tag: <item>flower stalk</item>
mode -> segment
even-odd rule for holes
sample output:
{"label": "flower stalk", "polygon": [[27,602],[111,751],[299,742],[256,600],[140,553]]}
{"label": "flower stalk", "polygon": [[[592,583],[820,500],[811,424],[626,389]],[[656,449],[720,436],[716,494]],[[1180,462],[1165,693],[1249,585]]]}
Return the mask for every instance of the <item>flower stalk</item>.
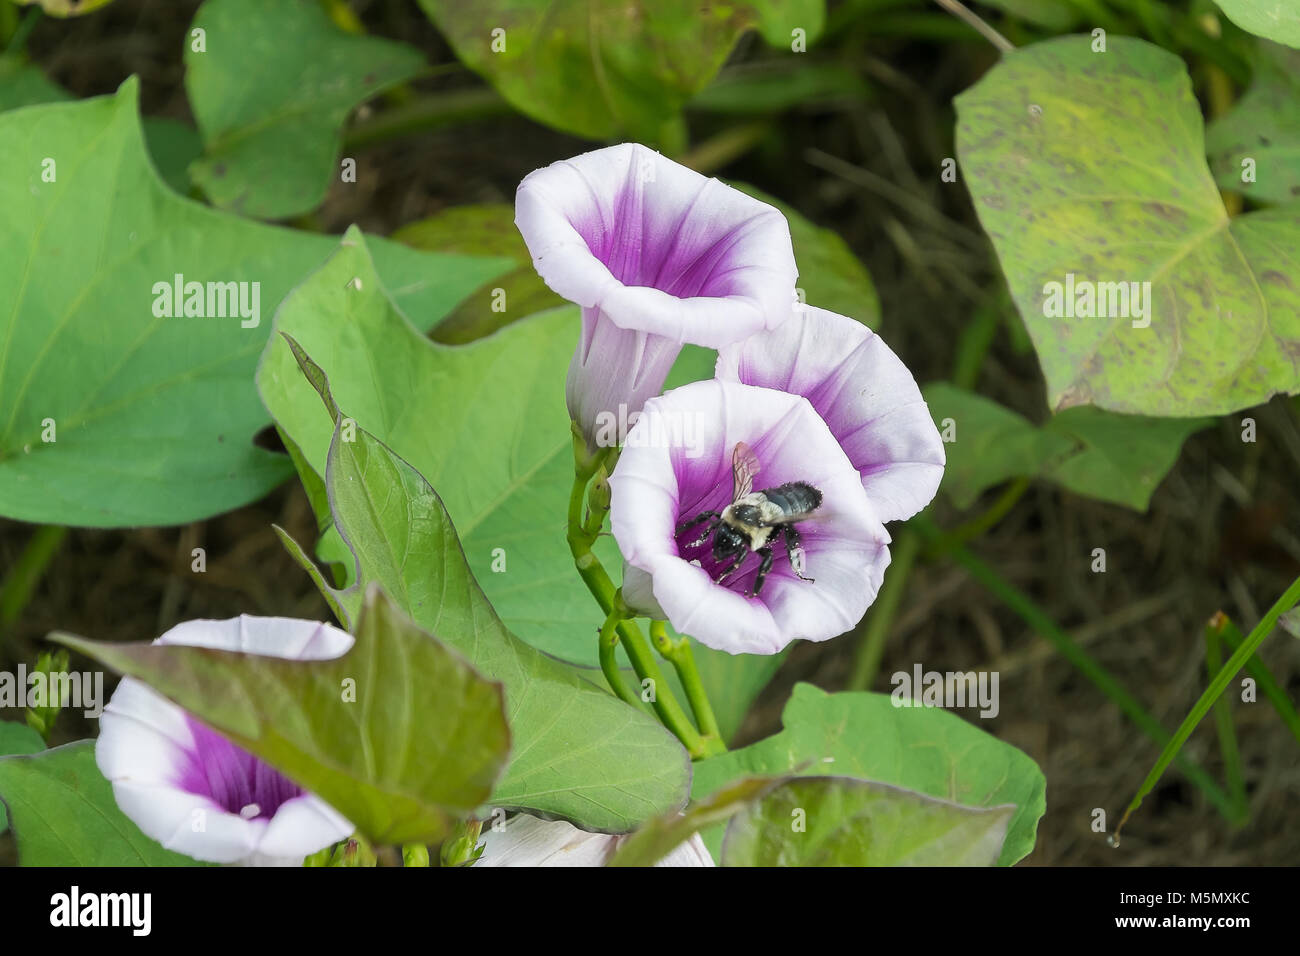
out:
{"label": "flower stalk", "polygon": [[607,681],[616,694],[627,703],[637,707],[639,702],[634,693],[627,687],[617,662],[616,651],[618,640],[617,627],[624,619],[616,607],[607,617],[599,635],[599,657],[602,671]]}
{"label": "flower stalk", "polygon": [[638,704],[638,698],[623,685],[615,654],[616,645],[621,642],[638,678],[652,688],[651,704],[660,721],[681,741],[694,760],[718,752],[715,745],[706,743],[674,696],[647,641],[592,547],[599,533],[599,523],[584,512],[588,484],[610,456],[609,448],[588,456],[575,424],[574,440],[575,460],[575,478],[569,499],[567,539],[578,573],[606,616],[600,639],[601,667],[616,694],[629,703]]}
{"label": "flower stalk", "polygon": [[706,745],[714,753],[723,753],[727,749],[714,713],[696,666],[689,640],[684,636],[674,640],[667,634],[665,621],[656,620],[650,622],[650,634],[652,643],[661,655],[672,664],[683,687]]}

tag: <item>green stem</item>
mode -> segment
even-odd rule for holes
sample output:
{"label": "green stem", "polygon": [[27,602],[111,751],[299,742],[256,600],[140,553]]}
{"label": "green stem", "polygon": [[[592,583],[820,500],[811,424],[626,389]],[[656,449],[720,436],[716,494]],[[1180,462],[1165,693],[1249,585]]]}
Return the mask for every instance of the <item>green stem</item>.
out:
{"label": "green stem", "polygon": [[689,640],[684,635],[675,641],[667,635],[665,621],[650,621],[650,635],[652,643],[662,656],[672,664],[686,694],[707,748],[713,753],[724,753],[727,749],[715,715],[698,672]]}
{"label": "green stem", "polygon": [[1003,54],[1014,52],[1015,48],[1010,42],[984,20],[964,6],[959,0],[936,0],[938,5],[977,31]]}
{"label": "green stem", "polygon": [[16,562],[9,570],[0,585],[0,628],[6,627],[17,620],[48,565],[66,536],[67,527],[53,525],[45,525],[37,528]]}
{"label": "green stem", "polygon": [[[1231,699],[1225,695],[1215,702],[1214,706],[1216,730],[1219,740],[1228,792],[1238,810],[1237,824],[1245,824],[1249,816],[1242,763],[1233,721]],[[1207,680],[1213,678],[1222,667],[1222,634],[1228,623],[1226,616],[1218,612],[1206,626],[1205,632]]]}
{"label": "green stem", "polygon": [[15,56],[23,52],[28,38],[43,14],[42,9],[38,6],[32,6],[17,24],[7,42],[5,49],[6,55]]}
{"label": "green stem", "polygon": [[606,453],[598,453],[589,460],[584,457],[581,437],[575,430],[575,481],[569,498],[567,539],[576,569],[608,620],[610,616],[618,615],[617,634],[635,671],[642,682],[650,681],[653,691],[652,707],[661,721],[683,744],[694,760],[708,755],[708,749],[677,700],[656,661],[652,651],[603,566],[590,547],[596,538],[583,522],[583,506],[587,483],[606,457]]}
{"label": "green stem", "polygon": [[632,666],[643,682],[649,679],[655,696],[651,702],[662,723],[683,743],[693,759],[700,759],[709,755],[707,747],[673,694],[667,680],[655,661],[650,646],[634,621],[625,620],[619,624],[619,635]]}
{"label": "green stem", "polygon": [[907,579],[920,551],[920,536],[905,524],[899,531],[892,551],[891,562],[876,600],[866,620],[858,647],[853,670],[848,683],[848,690],[868,690],[874,682],[893,621],[906,588]]}
{"label": "green stem", "polygon": [[1030,484],[1029,478],[1022,476],[1009,483],[994,503],[985,512],[945,533],[927,547],[927,557],[942,556],[956,546],[963,545],[982,536],[986,532],[999,523],[1027,491]]}
{"label": "green stem", "polygon": [[1214,678],[1170,739],[1165,745],[1159,757],[1127,808],[1115,832],[1114,839],[1118,844],[1121,829],[1129,817],[1141,804],[1143,799],[1154,787],[1171,761],[1177,756],[1182,746],[1207,712],[1263,641],[1274,629],[1280,616],[1300,601],[1300,578],[1297,578],[1270,609]]}
{"label": "green stem", "polygon": [[617,608],[608,614],[600,632],[599,643],[599,654],[601,669],[611,687],[622,700],[634,706],[639,706],[639,701],[635,694],[626,686],[617,660],[616,649],[618,640],[617,628],[623,619]]}
{"label": "green stem", "polygon": [[727,128],[691,149],[678,158],[681,164],[707,175],[728,164],[746,153],[761,141],[771,129],[769,120],[760,120]]}
{"label": "green stem", "polygon": [[[1151,739],[1162,745],[1170,740],[1170,735],[1114,677],[1072,639],[1029,597],[1006,581],[962,545],[955,545],[949,552],[950,557],[965,568],[983,586],[1057,649],[1068,661],[1105,694]],[[1184,774],[1205,793],[1206,797],[1228,820],[1233,818],[1234,808],[1229,798],[1204,769],[1189,759],[1179,755],[1175,761]],[[922,515],[911,520],[918,530],[930,540],[939,538],[942,533],[930,519]]]}
{"label": "green stem", "polygon": [[507,103],[491,89],[479,87],[442,92],[417,98],[382,112],[358,123],[345,132],[342,145],[346,152],[446,125],[488,118],[509,113],[510,109]]}

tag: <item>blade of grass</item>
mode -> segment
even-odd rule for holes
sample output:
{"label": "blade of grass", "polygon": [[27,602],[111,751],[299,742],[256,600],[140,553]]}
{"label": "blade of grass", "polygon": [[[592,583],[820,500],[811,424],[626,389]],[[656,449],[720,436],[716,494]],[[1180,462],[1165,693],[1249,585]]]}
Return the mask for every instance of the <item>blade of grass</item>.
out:
{"label": "blade of grass", "polygon": [[[1162,746],[1171,739],[1167,731],[1115,678],[1068,635],[1029,597],[1004,579],[961,544],[953,544],[948,552],[950,557],[965,568],[977,581],[1018,615],[1041,636],[1054,645],[1061,654],[1108,697],[1149,737]],[[1176,765],[1205,795],[1208,800],[1228,819],[1232,819],[1233,809],[1231,801],[1205,770],[1188,758],[1176,756]],[[944,534],[931,519],[923,515],[912,519],[912,523],[927,538],[935,540]]]}
{"label": "blade of grass", "polygon": [[1118,845],[1121,828],[1129,817],[1141,804],[1143,799],[1154,787],[1167,767],[1177,756],[1180,749],[1203,717],[1262,642],[1274,629],[1281,614],[1291,609],[1300,599],[1300,578],[1297,578],[1270,609],[1233,654],[1225,666],[1220,670],[1161,752],[1160,756],[1127,808],[1114,834],[1114,843]]}
{"label": "blade of grass", "polygon": [[0,584],[0,631],[17,620],[49,563],[57,551],[67,532],[66,526],[44,525],[36,528],[17,561],[9,568]]}
{"label": "blade of grass", "polygon": [[972,320],[963,329],[957,344],[951,381],[956,386],[969,390],[975,389],[986,356],[1002,324],[1002,312],[1004,305],[1000,294],[977,309]]}
{"label": "blade of grass", "polygon": [[343,145],[344,151],[361,149],[394,139],[440,127],[489,119],[510,113],[509,104],[489,88],[471,87],[427,94],[388,109],[357,123],[344,133]]}
{"label": "blade of grass", "polygon": [[[1214,703],[1214,718],[1222,756],[1227,790],[1238,812],[1236,824],[1241,825],[1249,820],[1249,810],[1245,789],[1244,774],[1233,719],[1231,698],[1225,694]],[[1222,633],[1228,623],[1226,616],[1220,611],[1210,619],[1205,629],[1206,659],[1206,680],[1212,679],[1222,668]]]}
{"label": "blade of grass", "polygon": [[10,7],[13,11],[12,16],[6,14],[4,26],[6,35],[5,54],[13,56],[17,56],[23,53],[27,39],[41,17],[43,12],[40,7],[30,7],[21,20],[17,20],[18,14],[15,8]]}
{"label": "blade of grass", "polygon": [[906,586],[907,579],[920,549],[920,536],[905,524],[896,534],[890,565],[887,569],[878,597],[861,627],[853,670],[846,689],[857,691],[870,689],[875,679],[888,635]]}
{"label": "blade of grass", "polygon": [[704,174],[708,175],[742,156],[757,146],[772,129],[772,124],[767,119],[726,128],[678,157],[681,164]]}
{"label": "blade of grass", "polygon": [[974,29],[987,39],[1001,53],[1009,53],[1014,51],[1015,47],[994,28],[958,0],[934,0],[938,5]]}
{"label": "blade of grass", "polygon": [[[1300,743],[1300,714],[1290,700],[1286,692],[1279,684],[1256,653],[1246,663],[1246,671],[1255,680],[1258,687],[1273,705],[1281,718]],[[1235,651],[1243,641],[1244,637],[1234,623],[1224,615],[1225,625],[1219,635],[1230,649]]]}
{"label": "blade of grass", "polygon": [[952,547],[967,543],[980,537],[1000,522],[1020,500],[1029,488],[1031,480],[1027,477],[1021,476],[1008,483],[1003,489],[999,496],[989,508],[974,518],[946,532],[942,536],[931,541],[926,550],[926,558],[940,557],[948,553]]}

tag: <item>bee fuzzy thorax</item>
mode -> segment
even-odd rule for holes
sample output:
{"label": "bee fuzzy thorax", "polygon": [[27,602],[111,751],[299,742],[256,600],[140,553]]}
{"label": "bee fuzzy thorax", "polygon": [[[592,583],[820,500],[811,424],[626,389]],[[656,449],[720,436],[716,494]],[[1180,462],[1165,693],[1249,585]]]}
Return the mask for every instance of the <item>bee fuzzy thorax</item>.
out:
{"label": "bee fuzzy thorax", "polygon": [[761,494],[752,494],[724,508],[719,521],[744,535],[748,539],[750,551],[757,551],[766,544],[775,528],[776,520],[779,520],[779,509],[775,509]]}

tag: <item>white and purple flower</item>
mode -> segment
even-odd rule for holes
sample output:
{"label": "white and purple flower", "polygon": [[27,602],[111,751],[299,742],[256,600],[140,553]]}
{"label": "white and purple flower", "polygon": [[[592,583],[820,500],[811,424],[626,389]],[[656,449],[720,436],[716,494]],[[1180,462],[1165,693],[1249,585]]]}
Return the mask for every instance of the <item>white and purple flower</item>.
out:
{"label": "white and purple flower", "polygon": [[[474,865],[481,867],[571,867],[604,866],[628,837],[584,831],[564,821],[548,821],[526,814],[519,814],[509,820],[500,831],[485,830],[483,853]],[[695,834],[656,863],[655,867],[714,867],[715,863],[699,834]]]}
{"label": "white and purple flower", "polygon": [[[253,865],[300,865],[305,857],[349,836],[355,828],[332,808],[259,759],[240,748],[137,680],[123,677],[103,713],[96,751],[97,766],[111,783],[118,806],[147,835],[169,849],[201,861]],[[198,620],[182,623],[162,635],[155,643],[206,647],[290,659],[315,660],[339,657],[351,647],[354,638],[329,624],[285,618],[243,617],[222,621]]]}
{"label": "white and purple flower", "polygon": [[945,454],[942,441],[912,374],[880,337],[854,319],[811,306],[777,329],[755,335],[719,351],[716,375],[721,379],[781,390],[804,396],[826,423],[858,471],[876,514],[883,521],[903,520],[919,512],[933,499],[943,474]]}
{"label": "white and purple flower", "polygon": [[[796,638],[824,641],[853,628],[874,599],[889,560],[888,537],[856,468],[833,433],[806,398],[789,392],[713,379],[690,384],[647,402],[611,477],[611,525],[625,560],[624,598],[633,609],[667,621],[708,646],[733,653],[775,654]],[[695,517],[707,512],[721,512],[733,499],[733,456],[739,444],[747,445],[758,462],[755,491],[801,481],[821,493],[820,507],[797,523],[802,570],[792,565],[784,548],[773,543],[774,561],[760,590],[756,587],[761,557],[750,552],[736,571],[726,575],[730,562],[718,559]],[[659,429],[659,420],[695,416],[702,422],[691,454],[681,445],[639,441],[638,431]]]}
{"label": "white and purple flower", "polygon": [[566,392],[570,415],[585,436],[589,455],[599,446],[596,435],[602,416],[627,419],[660,390],[684,342],[717,349],[778,325],[793,315],[796,270],[787,221],[778,210],[634,143],[599,149],[532,172],[519,184],[516,200],[516,223],[531,253],[536,270],[552,290],[583,308],[580,341],[569,369]]}

